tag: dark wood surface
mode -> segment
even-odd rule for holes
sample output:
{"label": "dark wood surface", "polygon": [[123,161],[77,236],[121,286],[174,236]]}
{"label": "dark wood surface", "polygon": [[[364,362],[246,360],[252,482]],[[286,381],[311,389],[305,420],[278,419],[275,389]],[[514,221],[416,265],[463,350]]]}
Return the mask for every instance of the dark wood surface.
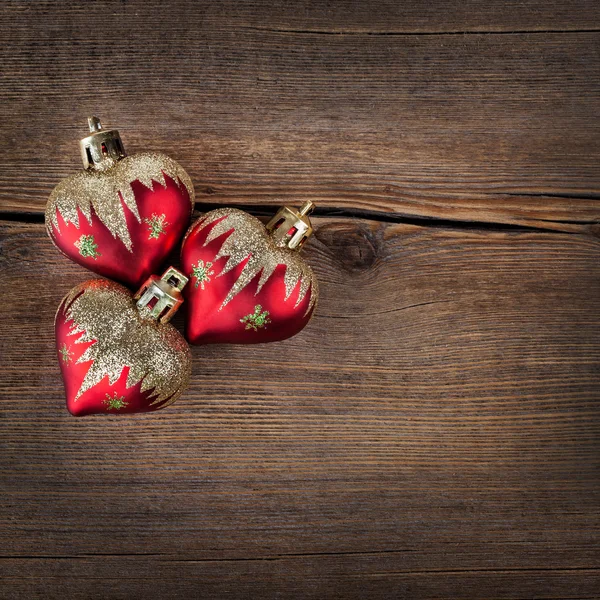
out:
{"label": "dark wood surface", "polygon": [[[3,2],[0,22],[2,78],[0,89],[0,275],[4,291],[0,314],[0,598],[169,598],[552,599],[600,598],[600,4],[588,1],[276,2]],[[303,252],[321,281],[321,304],[308,329],[290,341],[257,347],[211,346],[194,348],[194,375],[190,391],[169,410],[131,418],[73,418],[67,414],[54,349],[53,316],[61,296],[90,274],[58,254],[43,231],[43,207],[53,186],[79,167],[77,143],[92,112],[120,130],[128,151],[159,149],[179,160],[194,178],[199,210],[232,203],[262,215],[281,202],[317,201],[316,233]]]}

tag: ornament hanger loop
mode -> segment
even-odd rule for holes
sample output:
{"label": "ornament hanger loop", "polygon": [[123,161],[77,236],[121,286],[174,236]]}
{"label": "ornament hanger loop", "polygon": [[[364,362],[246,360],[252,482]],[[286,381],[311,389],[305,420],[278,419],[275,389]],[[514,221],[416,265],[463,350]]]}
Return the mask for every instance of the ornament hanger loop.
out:
{"label": "ornament hanger loop", "polygon": [[313,212],[315,208],[315,204],[311,201],[308,201],[304,203],[300,209],[298,214],[301,216],[305,216],[309,215]]}
{"label": "ornament hanger loop", "polygon": [[104,130],[98,117],[92,116],[88,118],[88,124],[91,135],[88,136],[80,141],[80,147],[83,164],[85,169],[105,170],[111,167],[118,161],[125,157],[126,155],[118,130]]}
{"label": "ornament hanger loop", "polygon": [[315,206],[313,202],[307,200],[298,211],[289,207],[282,207],[271,220],[267,223],[266,228],[276,245],[280,247],[285,247],[291,250],[299,250],[310,236],[313,232],[312,224],[308,216],[314,210]]}
{"label": "ornament hanger loop", "polygon": [[98,132],[103,129],[100,121],[98,117],[94,116],[90,117],[88,117],[88,123],[91,134],[92,133]]}
{"label": "ornament hanger loop", "polygon": [[158,320],[162,323],[167,323],[179,308],[183,302],[183,297],[181,292],[189,280],[185,275],[173,267],[169,267],[160,278],[156,275],[151,275],[137,292],[134,297],[137,302],[137,307],[143,317]]}

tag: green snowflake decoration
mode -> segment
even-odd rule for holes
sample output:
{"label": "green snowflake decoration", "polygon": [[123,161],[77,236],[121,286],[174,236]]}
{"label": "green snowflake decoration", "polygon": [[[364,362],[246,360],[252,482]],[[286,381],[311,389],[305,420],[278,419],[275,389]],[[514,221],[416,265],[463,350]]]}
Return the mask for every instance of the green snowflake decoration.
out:
{"label": "green snowflake decoration", "polygon": [[79,252],[82,257],[90,257],[95,260],[101,255],[98,251],[98,245],[95,243],[93,235],[82,235],[76,243],[75,241],[75,245],[79,250]]}
{"label": "green snowflake decoration", "polygon": [[211,281],[210,276],[214,275],[214,271],[210,269],[213,265],[212,261],[205,264],[203,260],[199,260],[196,266],[192,265],[193,269],[191,276],[196,278],[195,287],[197,289],[200,284],[202,290],[206,289],[205,288],[205,283],[209,283]]}
{"label": "green snowflake decoration", "polygon": [[245,329],[248,330],[252,329],[257,332],[259,328],[267,327],[265,326],[271,322],[268,311],[262,311],[262,305],[256,305],[253,313],[245,316],[239,321],[246,324]]}
{"label": "green snowflake decoration", "polygon": [[107,392],[105,400],[103,400],[103,404],[107,405],[107,410],[112,410],[110,409],[119,410],[129,405],[129,403],[125,401],[125,396],[118,397],[116,391],[112,397]]}
{"label": "green snowflake decoration", "polygon": [[166,220],[166,214],[157,215],[153,213],[150,218],[145,218],[144,221],[148,226],[150,234],[148,239],[158,239],[161,234],[166,234],[165,229],[169,224]]}
{"label": "green snowflake decoration", "polygon": [[71,362],[72,358],[72,353],[68,348],[65,342],[63,344],[59,351],[62,359],[65,364],[69,364]]}

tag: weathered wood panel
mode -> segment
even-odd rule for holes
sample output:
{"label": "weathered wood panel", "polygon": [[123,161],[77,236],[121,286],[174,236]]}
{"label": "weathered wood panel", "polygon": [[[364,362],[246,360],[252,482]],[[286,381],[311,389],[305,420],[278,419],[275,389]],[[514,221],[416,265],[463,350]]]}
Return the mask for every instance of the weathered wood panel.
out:
{"label": "weathered wood panel", "polygon": [[[599,598],[600,581],[600,311],[600,3],[583,0],[376,2],[191,1],[55,2],[33,1],[4,2],[0,15],[2,82],[0,91],[0,275],[5,292],[0,309],[0,598],[389,598]],[[79,167],[77,142],[92,112],[120,129],[128,151],[159,149],[179,160],[193,176],[200,208],[234,203],[264,214],[274,205],[311,199],[321,207],[316,234],[304,252],[321,279],[322,301],[312,325],[291,341],[259,347],[211,346],[194,349],[194,378],[189,392],[172,408],[150,416],[73,419],[66,413],[53,345],[53,314],[63,293],[91,275],[56,253],[44,233],[40,215],[52,186]]]}
{"label": "weathered wood panel", "polygon": [[600,343],[600,240],[590,235],[408,226],[347,219],[316,219],[317,231],[305,254],[322,281],[322,301],[316,316],[304,333],[286,342],[256,347],[214,346],[194,348],[194,377],[190,391],[173,407],[150,416],[75,419],[66,413],[53,346],[53,314],[62,294],[90,274],[55,253],[40,224],[4,223],[0,239],[0,276],[6,290],[19,290],[4,297],[0,335],[1,377],[0,531],[2,592],[6,598],[211,597],[388,598],[392,597],[597,598],[600,540],[598,464]]}
{"label": "weathered wood panel", "polygon": [[[583,2],[432,2],[427,4],[383,2],[297,3],[96,2],[92,3],[13,2],[6,5],[0,27],[3,43],[0,52],[4,74],[0,103],[7,108],[1,126],[0,210],[40,212],[53,185],[79,166],[77,143],[88,115],[97,112],[107,125],[120,127],[128,150],[157,149],[170,153],[188,169],[197,187],[200,202],[279,205],[281,199],[313,199],[322,207],[369,210],[412,216],[523,224],[568,229],[571,222],[587,223],[599,221],[600,149],[598,122],[600,99],[600,4]],[[493,32],[458,36],[461,31]]]}

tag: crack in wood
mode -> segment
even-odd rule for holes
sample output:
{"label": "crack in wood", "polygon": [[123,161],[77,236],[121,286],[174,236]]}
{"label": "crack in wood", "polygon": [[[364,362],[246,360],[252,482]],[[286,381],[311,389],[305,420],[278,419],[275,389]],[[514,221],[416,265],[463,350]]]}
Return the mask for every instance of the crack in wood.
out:
{"label": "crack in wood", "polygon": [[396,36],[400,37],[415,36],[449,36],[458,35],[462,36],[471,35],[520,35],[524,34],[528,35],[537,34],[578,34],[599,33],[600,29],[596,28],[564,29],[516,29],[503,31],[483,30],[464,30],[446,31],[442,30],[434,31],[415,31],[411,32],[395,31],[338,31],[318,29],[297,29],[275,28],[251,26],[247,26],[240,28],[245,30],[271,33],[308,35],[361,36]]}
{"label": "crack in wood", "polygon": [[368,317],[373,316],[378,316],[408,310],[414,308],[430,305],[455,302],[455,300],[436,300],[413,304],[384,311],[368,313],[362,313],[355,315],[350,314],[342,315],[334,315],[320,314],[320,317],[338,319],[351,319]]}

